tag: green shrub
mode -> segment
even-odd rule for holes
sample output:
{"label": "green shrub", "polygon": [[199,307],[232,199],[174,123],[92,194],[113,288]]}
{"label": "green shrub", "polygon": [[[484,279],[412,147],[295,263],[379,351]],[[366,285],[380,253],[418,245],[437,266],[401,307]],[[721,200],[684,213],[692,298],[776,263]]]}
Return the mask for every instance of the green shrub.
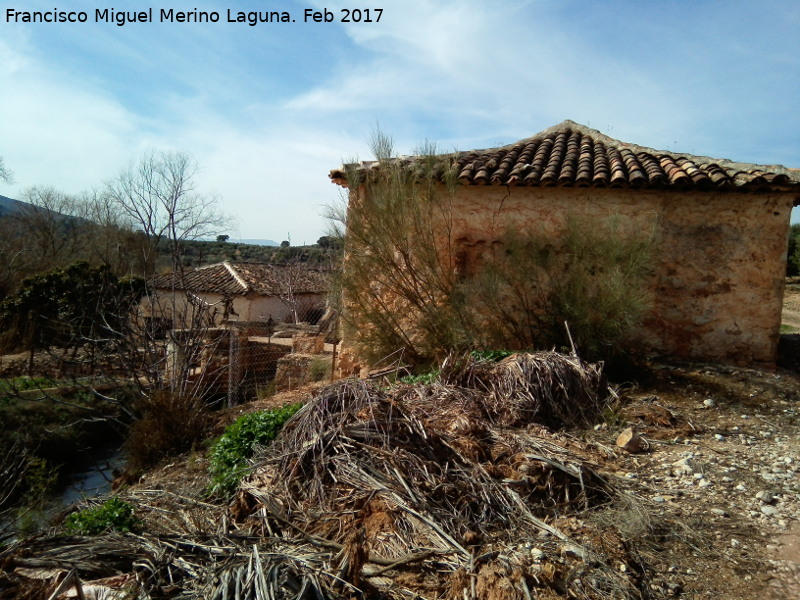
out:
{"label": "green shrub", "polygon": [[329,216],[346,241],[346,262],[334,285],[339,293],[344,335],[360,360],[373,365],[401,351],[403,362],[416,368],[440,362],[447,355],[482,348],[531,349],[574,348],[583,359],[596,360],[626,356],[641,339],[639,330],[652,306],[652,276],[660,228],[656,214],[634,216],[567,214],[562,222],[543,223],[540,230],[519,227],[512,216],[497,214],[492,221],[490,238],[478,244],[462,243],[457,225],[457,159],[436,153],[433,147],[421,150],[412,161],[395,159],[390,138],[377,131],[371,145],[381,168],[362,171],[357,163],[345,167],[350,193],[349,204],[330,208]]}
{"label": "green shrub", "polygon": [[230,494],[235,490],[241,478],[249,469],[247,460],[253,456],[256,446],[263,446],[273,441],[283,426],[300,408],[302,404],[291,404],[278,409],[248,413],[240,417],[226,429],[222,436],[213,444],[210,454],[210,472],[212,479],[210,491],[213,494]]}
{"label": "green shrub", "polygon": [[100,505],[70,514],[66,520],[65,526],[68,531],[81,535],[98,535],[109,531],[128,532],[138,529],[141,523],[134,515],[134,511],[132,505],[115,496],[110,498]]}
{"label": "green shrub", "polygon": [[46,460],[37,456],[33,456],[28,459],[27,466],[23,474],[24,478],[24,484],[27,489],[25,494],[24,501],[25,505],[30,508],[43,508],[49,495],[54,489],[58,480],[58,469],[48,464]]}
{"label": "green shrub", "polygon": [[433,370],[423,373],[407,375],[399,378],[399,382],[407,384],[422,384],[426,385],[434,383],[439,377],[439,370]]}
{"label": "green shrub", "polygon": [[310,362],[309,373],[309,379],[313,382],[319,382],[330,378],[331,366],[331,360],[327,357],[316,357]]}
{"label": "green shrub", "polygon": [[470,352],[470,356],[476,360],[480,361],[497,362],[515,353],[514,351],[506,350],[474,350]]}
{"label": "green shrub", "polygon": [[0,394],[13,394],[22,391],[48,388],[56,386],[59,383],[53,379],[45,377],[37,377],[21,376],[0,380]]}

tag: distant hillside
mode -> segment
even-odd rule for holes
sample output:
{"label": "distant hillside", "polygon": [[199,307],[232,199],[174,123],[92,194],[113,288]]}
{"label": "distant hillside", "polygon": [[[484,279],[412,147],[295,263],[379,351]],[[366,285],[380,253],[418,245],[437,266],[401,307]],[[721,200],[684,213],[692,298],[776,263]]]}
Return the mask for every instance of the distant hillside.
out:
{"label": "distant hillside", "polygon": [[229,240],[233,243],[252,245],[267,246],[279,246],[279,243],[269,239],[237,239],[233,240]]}
{"label": "distant hillside", "polygon": [[15,212],[21,210],[25,203],[17,200],[0,195],[0,217],[4,216],[7,214]]}
{"label": "distant hillside", "polygon": [[[262,243],[246,243],[212,241],[185,241],[182,250],[183,261],[185,266],[197,267],[224,261],[266,263],[282,263],[288,260],[299,260],[315,267],[326,267],[331,264],[332,258],[337,252],[334,247],[326,248],[317,244],[302,246],[282,247],[277,244],[269,245],[262,242],[266,240],[254,240]],[[169,264],[171,250],[167,244],[163,244],[158,250],[162,258],[162,266]]]}

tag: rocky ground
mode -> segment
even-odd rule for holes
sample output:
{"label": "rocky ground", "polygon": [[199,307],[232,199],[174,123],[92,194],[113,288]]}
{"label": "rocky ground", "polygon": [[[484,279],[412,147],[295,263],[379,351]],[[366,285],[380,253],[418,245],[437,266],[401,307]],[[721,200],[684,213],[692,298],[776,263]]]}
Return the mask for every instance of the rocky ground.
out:
{"label": "rocky ground", "polygon": [[[619,409],[620,426],[633,423],[645,441],[646,449],[634,455],[613,450],[615,458],[607,463],[614,475],[630,481],[630,491],[645,502],[646,519],[650,519],[649,536],[665,526],[670,528],[659,548],[650,555],[658,575],[653,584],[672,589],[677,598],[800,598],[800,445],[797,438],[800,427],[800,384],[794,372],[771,373],[711,366],[705,367],[660,367],[654,380],[625,395],[628,402]],[[609,443],[613,429],[604,424],[590,435],[594,440]]]}

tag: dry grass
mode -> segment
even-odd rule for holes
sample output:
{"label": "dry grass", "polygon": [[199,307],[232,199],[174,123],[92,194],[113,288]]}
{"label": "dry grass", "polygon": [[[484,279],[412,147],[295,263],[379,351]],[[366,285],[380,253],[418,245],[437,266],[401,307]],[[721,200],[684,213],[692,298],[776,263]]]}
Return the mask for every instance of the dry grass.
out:
{"label": "dry grass", "polygon": [[522,426],[528,423],[536,422],[556,427],[585,425],[593,422],[602,412],[613,392],[608,386],[602,371],[602,363],[586,363],[576,356],[551,352],[516,353],[497,363],[474,360],[468,357],[455,358],[451,357],[444,363],[440,377],[444,383],[479,390],[488,395],[485,401],[489,414],[499,423],[505,426]]}
{"label": "dry grass", "polygon": [[139,409],[143,415],[131,426],[126,444],[128,470],[135,474],[154,466],[167,457],[176,456],[188,450],[207,437],[211,424],[211,415],[206,405],[200,398],[179,395],[164,391],[157,391],[141,400]]}

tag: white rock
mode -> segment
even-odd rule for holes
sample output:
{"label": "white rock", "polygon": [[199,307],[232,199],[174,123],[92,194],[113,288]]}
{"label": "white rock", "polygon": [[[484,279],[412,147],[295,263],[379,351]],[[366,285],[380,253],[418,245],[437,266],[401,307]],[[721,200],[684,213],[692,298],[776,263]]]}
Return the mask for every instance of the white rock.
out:
{"label": "white rock", "polygon": [[770,491],[762,490],[757,493],[755,497],[763,503],[768,504],[774,501],[774,495]]}
{"label": "white rock", "polygon": [[775,516],[779,513],[778,509],[772,506],[768,505],[764,505],[760,509],[762,513],[763,514],[767,516]]}

